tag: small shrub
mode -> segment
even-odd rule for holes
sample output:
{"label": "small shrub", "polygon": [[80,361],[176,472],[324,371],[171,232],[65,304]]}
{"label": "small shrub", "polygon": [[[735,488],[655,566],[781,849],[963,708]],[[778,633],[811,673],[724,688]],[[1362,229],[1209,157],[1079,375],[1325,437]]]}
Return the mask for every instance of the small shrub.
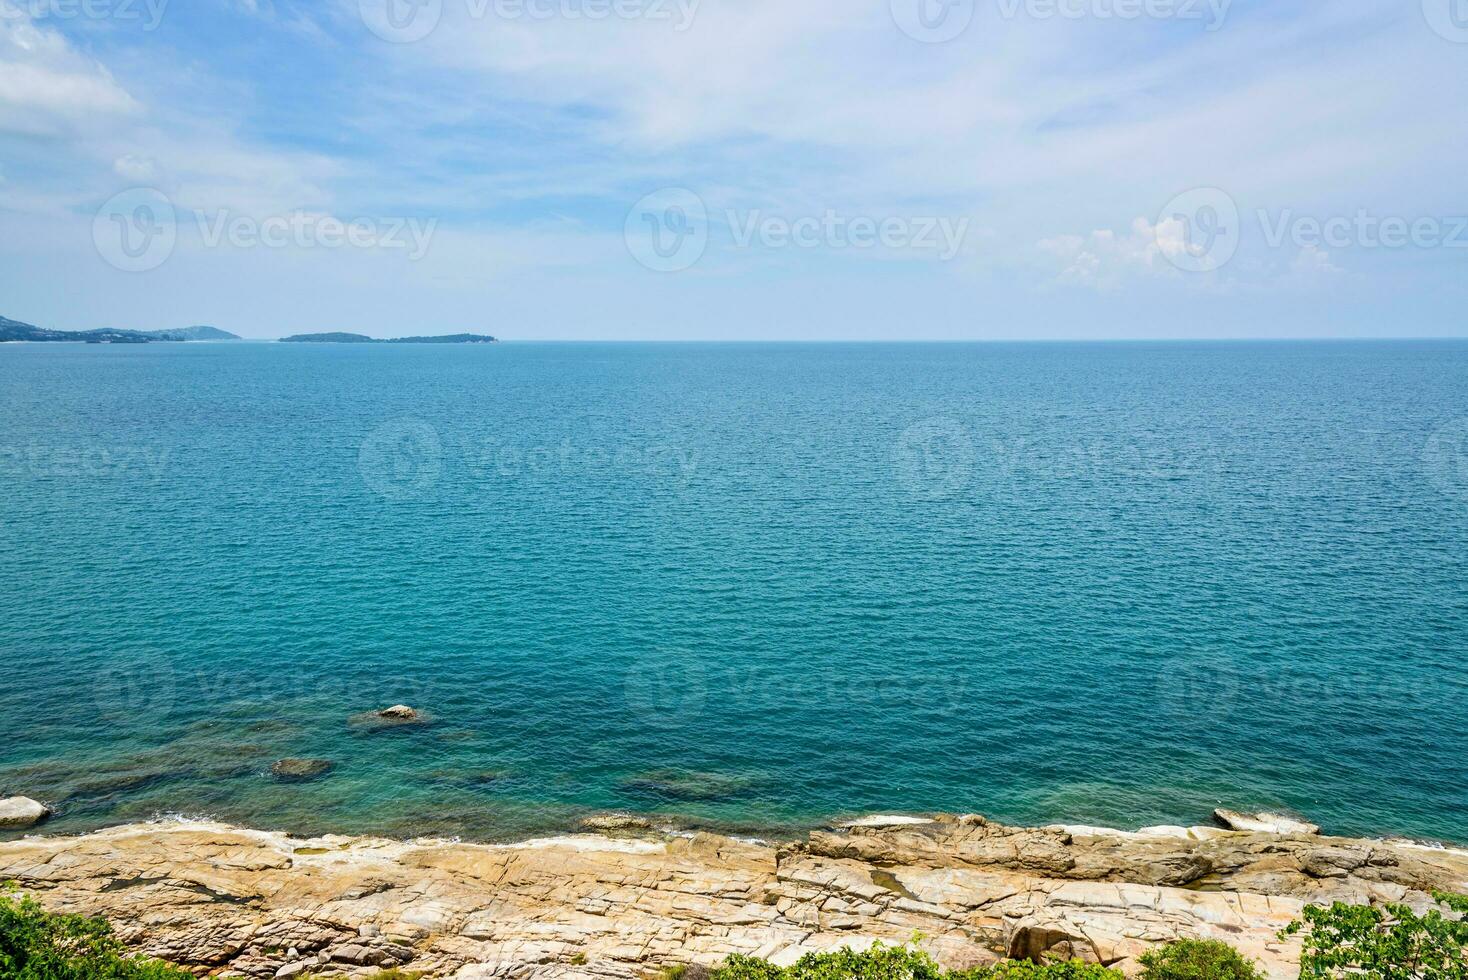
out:
{"label": "small shrub", "polygon": [[1149,951],[1141,956],[1140,961],[1144,968],[1140,980],[1265,980],[1258,968],[1225,943],[1213,940],[1180,940]]}
{"label": "small shrub", "polygon": [[858,953],[844,948],[828,953],[808,954],[791,967],[782,969],[765,961],[743,956],[733,956],[713,973],[712,980],[1124,980],[1119,972],[1083,962],[1054,963],[1041,965],[1023,961],[1008,961],[995,965],[944,974],[934,961],[921,951],[904,946],[891,947],[876,943],[869,951]]}
{"label": "small shrub", "polygon": [[783,969],[765,961],[745,956],[733,956],[713,972],[711,980],[941,980],[942,972],[926,953],[903,946],[887,946],[877,942],[871,949],[859,953],[845,948],[826,953],[808,953],[793,965]]}
{"label": "small shrub", "polygon": [[130,956],[104,919],[48,913],[34,900],[0,895],[0,976],[8,980],[195,980],[190,974],[156,961]]}
{"label": "small shrub", "polygon": [[1336,904],[1329,907],[1307,906],[1301,919],[1283,930],[1282,938],[1303,933],[1300,980],[1464,980],[1468,975],[1468,905],[1468,898],[1438,893],[1437,901],[1453,918],[1434,908],[1421,917],[1404,905],[1390,904],[1379,907]]}
{"label": "small shrub", "polygon": [[1028,961],[1011,960],[989,966],[949,973],[948,980],[1124,980],[1120,972],[1097,965],[1080,961],[1070,961],[1039,964]]}

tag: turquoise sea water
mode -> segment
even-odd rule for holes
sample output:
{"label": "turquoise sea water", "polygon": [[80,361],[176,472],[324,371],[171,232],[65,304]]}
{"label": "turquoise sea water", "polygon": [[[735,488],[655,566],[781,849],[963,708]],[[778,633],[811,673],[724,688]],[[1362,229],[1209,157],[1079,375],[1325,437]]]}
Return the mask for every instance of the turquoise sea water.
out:
{"label": "turquoise sea water", "polygon": [[[1197,823],[1216,805],[1291,807],[1344,834],[1398,833],[1468,842],[1468,343],[942,345],[501,345],[493,348],[278,345],[8,346],[0,349],[0,719],[0,794],[22,793],[59,804],[58,833],[178,811],[276,829],[508,837],[565,827],[585,812],[615,806],[775,831],[857,811],[963,809],[1014,822]],[[351,715],[401,701],[433,713],[434,724],[379,732],[349,723]],[[328,758],[337,769],[316,783],[276,783],[267,770],[280,757]]]}

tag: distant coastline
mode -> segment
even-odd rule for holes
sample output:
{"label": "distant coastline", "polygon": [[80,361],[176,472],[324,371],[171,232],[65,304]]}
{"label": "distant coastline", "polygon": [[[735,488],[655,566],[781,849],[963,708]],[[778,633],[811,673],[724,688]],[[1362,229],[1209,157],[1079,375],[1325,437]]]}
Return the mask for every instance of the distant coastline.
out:
{"label": "distant coastline", "polygon": [[116,344],[140,344],[163,342],[235,341],[243,339],[236,335],[210,326],[198,326],[150,331],[139,331],[107,328],[84,331],[64,331],[42,328],[29,324],[0,317],[0,342],[54,342]]}
{"label": "distant coastline", "polygon": [[[59,343],[142,344],[158,342],[198,342],[243,341],[241,336],[206,325],[147,331],[106,328],[81,331],[67,331],[44,328],[0,316],[0,343]],[[277,341],[284,343],[387,344],[489,344],[500,343],[497,337],[468,333],[383,339],[345,332],[326,332],[288,336]]]}
{"label": "distant coastline", "polygon": [[471,334],[466,333],[441,336],[421,336],[387,339],[378,339],[358,334],[339,332],[294,335],[282,338],[281,343],[324,343],[347,344],[486,344],[499,343],[498,339],[492,336]]}

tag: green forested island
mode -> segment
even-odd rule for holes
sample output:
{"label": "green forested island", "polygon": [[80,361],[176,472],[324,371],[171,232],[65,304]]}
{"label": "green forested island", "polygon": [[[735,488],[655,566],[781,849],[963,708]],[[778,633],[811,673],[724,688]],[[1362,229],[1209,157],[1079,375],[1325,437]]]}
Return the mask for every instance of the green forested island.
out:
{"label": "green forested island", "polygon": [[237,335],[209,326],[199,326],[151,331],[138,331],[108,328],[85,331],[63,331],[37,327],[31,324],[0,317],[0,342],[67,342],[90,343],[135,343],[241,340]]}
{"label": "green forested island", "polygon": [[[149,331],[106,328],[83,331],[66,331],[44,328],[0,316],[0,342],[60,342],[126,344],[139,344],[156,342],[233,341],[242,340],[238,335],[210,326],[197,326]],[[378,339],[358,334],[338,332],[295,335],[283,338],[281,342],[294,343],[393,344],[483,344],[498,343],[498,339],[491,336],[464,333],[442,336],[423,336],[387,339]]]}
{"label": "green forested island", "polygon": [[359,334],[340,332],[327,332],[329,333],[303,334],[283,338],[281,342],[292,343],[388,344],[482,344],[497,343],[498,339],[492,336],[471,334],[457,334],[441,336],[424,336],[388,339],[378,339]]}

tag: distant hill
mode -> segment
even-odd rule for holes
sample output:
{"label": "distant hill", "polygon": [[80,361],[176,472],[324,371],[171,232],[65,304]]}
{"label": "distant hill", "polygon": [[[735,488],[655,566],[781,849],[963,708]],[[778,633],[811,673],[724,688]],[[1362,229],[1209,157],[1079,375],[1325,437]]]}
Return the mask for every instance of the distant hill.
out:
{"label": "distant hill", "polygon": [[295,343],[389,344],[487,344],[498,343],[497,338],[485,335],[465,334],[400,338],[381,340],[358,334],[339,332],[296,335],[284,338],[280,342]]}
{"label": "distant hill", "polygon": [[61,331],[37,327],[31,324],[0,317],[0,342],[144,343],[158,342],[176,342],[206,340],[240,340],[238,336],[212,327],[198,326],[171,330],[149,331],[136,331],[116,329],[101,329],[85,331]]}
{"label": "distant hill", "polygon": [[199,325],[168,330],[150,331],[146,332],[148,336],[165,341],[215,341],[238,340],[243,339],[238,336],[229,332],[210,326]]}
{"label": "distant hill", "polygon": [[373,338],[362,335],[340,332],[329,332],[325,333],[295,335],[283,338],[280,342],[289,343],[374,343]]}

